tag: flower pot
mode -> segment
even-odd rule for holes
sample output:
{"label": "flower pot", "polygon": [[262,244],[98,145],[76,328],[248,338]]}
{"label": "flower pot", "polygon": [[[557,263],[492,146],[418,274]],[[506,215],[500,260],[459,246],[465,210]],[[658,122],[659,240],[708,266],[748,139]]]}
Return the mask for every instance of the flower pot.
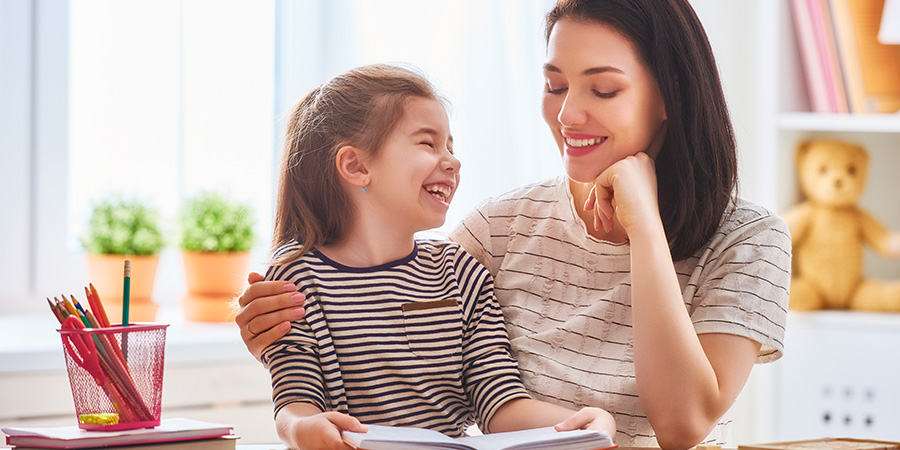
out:
{"label": "flower pot", "polygon": [[152,302],[152,295],[159,259],[158,255],[149,256],[89,254],[87,258],[90,281],[97,290],[111,324],[122,323],[122,306],[124,283],[124,260],[131,260],[131,273],[129,303],[129,322],[151,322],[155,321],[158,305]]}
{"label": "flower pot", "polygon": [[245,289],[250,256],[249,252],[191,252],[183,251],[183,256],[188,292],[182,300],[182,307],[185,317],[189,320],[211,322],[233,322],[236,311],[232,303]]}

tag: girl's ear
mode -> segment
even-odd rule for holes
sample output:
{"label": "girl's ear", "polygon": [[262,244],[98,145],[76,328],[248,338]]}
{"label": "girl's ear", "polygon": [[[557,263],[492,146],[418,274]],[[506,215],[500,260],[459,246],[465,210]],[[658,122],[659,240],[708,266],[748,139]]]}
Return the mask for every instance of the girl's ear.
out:
{"label": "girl's ear", "polygon": [[365,155],[363,151],[357,148],[350,146],[345,146],[338,149],[335,161],[337,170],[340,177],[352,185],[358,187],[364,187],[368,185],[371,177],[365,164]]}

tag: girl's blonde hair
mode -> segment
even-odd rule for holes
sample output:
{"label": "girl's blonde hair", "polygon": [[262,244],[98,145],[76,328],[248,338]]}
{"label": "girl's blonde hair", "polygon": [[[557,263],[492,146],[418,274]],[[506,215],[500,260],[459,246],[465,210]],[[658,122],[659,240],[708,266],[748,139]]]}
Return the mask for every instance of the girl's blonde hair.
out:
{"label": "girl's blonde hair", "polygon": [[370,158],[375,156],[392,130],[402,117],[407,100],[416,97],[438,100],[447,105],[423,74],[412,68],[386,64],[374,64],[353,69],[337,76],[309,92],[294,108],[289,118],[284,141],[284,149],[276,203],[272,248],[273,252],[294,240],[299,241],[301,246],[298,252],[275,254],[272,263],[282,264],[295,260],[317,246],[338,241],[346,234],[352,217],[356,214],[355,208],[340,182],[335,161],[338,148],[352,146],[368,152]]}

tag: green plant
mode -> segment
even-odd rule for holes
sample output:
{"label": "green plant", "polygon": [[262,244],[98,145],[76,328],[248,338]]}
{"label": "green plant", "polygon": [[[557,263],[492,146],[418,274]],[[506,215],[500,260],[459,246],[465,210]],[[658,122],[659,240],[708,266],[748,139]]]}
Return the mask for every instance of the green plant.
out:
{"label": "green plant", "polygon": [[126,198],[115,193],[94,204],[85,233],[81,238],[82,245],[90,254],[156,255],[166,245],[159,225],[158,212],[137,198]]}
{"label": "green plant", "polygon": [[187,199],[180,211],[181,227],[181,238],[180,247],[186,251],[209,252],[237,252],[248,251],[252,246],[255,240],[255,234],[253,228],[255,224],[255,216],[251,206],[233,201],[220,194],[212,192],[202,192]]}

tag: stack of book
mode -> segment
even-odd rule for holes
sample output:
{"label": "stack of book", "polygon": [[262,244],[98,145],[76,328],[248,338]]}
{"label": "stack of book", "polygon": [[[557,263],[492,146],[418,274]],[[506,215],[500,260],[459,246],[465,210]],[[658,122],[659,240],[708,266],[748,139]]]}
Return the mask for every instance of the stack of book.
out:
{"label": "stack of book", "polygon": [[790,0],[792,17],[812,112],[824,113],[892,113],[900,111],[900,46],[881,44],[877,38],[885,0]]}
{"label": "stack of book", "polygon": [[158,427],[115,431],[85,431],[76,426],[29,428],[2,428],[2,432],[6,434],[6,444],[17,450],[48,449],[77,449],[111,447],[115,450],[235,450],[238,437],[232,434],[232,426],[182,418],[162,419]]}

